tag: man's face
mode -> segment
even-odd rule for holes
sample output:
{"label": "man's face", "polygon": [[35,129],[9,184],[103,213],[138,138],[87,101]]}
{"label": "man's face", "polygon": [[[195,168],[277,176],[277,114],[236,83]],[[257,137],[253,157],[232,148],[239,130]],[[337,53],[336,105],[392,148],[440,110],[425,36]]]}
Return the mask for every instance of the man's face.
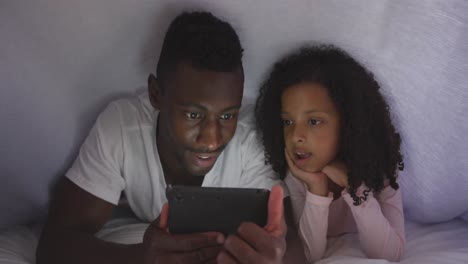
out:
{"label": "man's face", "polygon": [[176,160],[190,175],[201,176],[209,172],[226,145],[233,138],[237,125],[238,114],[243,94],[243,73],[241,68],[233,73],[217,72],[196,69],[187,64],[179,64],[174,72],[164,84],[159,84],[159,104],[160,114],[158,126],[159,133],[163,133],[162,139],[166,140],[164,146],[171,146],[161,155],[175,155],[170,160]]}

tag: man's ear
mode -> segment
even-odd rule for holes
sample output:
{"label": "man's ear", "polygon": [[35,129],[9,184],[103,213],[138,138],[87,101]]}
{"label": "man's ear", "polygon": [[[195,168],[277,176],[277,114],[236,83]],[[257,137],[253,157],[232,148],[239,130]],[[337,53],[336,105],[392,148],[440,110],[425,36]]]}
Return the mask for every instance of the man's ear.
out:
{"label": "man's ear", "polygon": [[160,110],[161,93],[160,86],[156,77],[152,74],[151,73],[148,77],[148,93],[151,104],[156,110]]}

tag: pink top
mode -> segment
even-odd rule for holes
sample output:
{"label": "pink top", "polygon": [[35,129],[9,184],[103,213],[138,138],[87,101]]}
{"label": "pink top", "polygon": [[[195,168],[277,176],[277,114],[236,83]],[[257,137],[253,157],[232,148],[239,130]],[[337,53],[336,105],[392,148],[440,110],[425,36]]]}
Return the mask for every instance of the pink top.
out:
{"label": "pink top", "polygon": [[[402,206],[401,191],[392,189],[389,185],[376,196],[371,191],[366,200],[359,206],[353,205],[353,199],[347,191],[343,190],[341,197],[334,201],[332,192],[328,197],[319,196],[308,192],[306,185],[289,173],[285,180],[289,190],[295,222],[298,227],[299,236],[302,241],[306,257],[311,262],[321,259],[324,255],[328,236],[337,236],[341,234],[352,232],[358,232],[361,247],[367,257],[372,258],[386,259],[390,261],[398,261],[403,254],[405,241],[404,220]],[[362,192],[368,188],[363,185],[357,189],[357,196],[362,196]]]}

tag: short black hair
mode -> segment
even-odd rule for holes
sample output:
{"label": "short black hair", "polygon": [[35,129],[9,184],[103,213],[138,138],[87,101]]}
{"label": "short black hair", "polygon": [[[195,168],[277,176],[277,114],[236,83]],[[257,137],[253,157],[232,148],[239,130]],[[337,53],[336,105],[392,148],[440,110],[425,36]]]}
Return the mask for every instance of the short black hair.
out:
{"label": "short black hair", "polygon": [[159,82],[166,81],[179,63],[186,63],[195,68],[200,69],[221,72],[232,72],[242,68],[242,56],[243,50],[238,36],[230,24],[221,20],[208,12],[184,12],[176,17],[170,25],[164,39],[157,67],[157,77]]}
{"label": "short black hair", "polygon": [[370,190],[378,192],[384,188],[384,178],[388,178],[392,188],[398,189],[396,168],[403,169],[402,156],[400,152],[401,140],[392,123],[388,105],[379,91],[380,87],[372,73],[344,51],[332,45],[316,45],[304,47],[277,62],[261,87],[255,110],[257,129],[261,135],[265,150],[266,161],[284,178],[287,170],[284,153],[283,128],[280,111],[282,93],[287,88],[294,85],[307,82],[320,84],[326,89],[328,94],[338,109],[340,116],[340,144],[338,156],[347,166],[349,191],[354,200],[356,205],[366,198],[366,192],[363,197],[356,197],[356,190],[363,182]]}

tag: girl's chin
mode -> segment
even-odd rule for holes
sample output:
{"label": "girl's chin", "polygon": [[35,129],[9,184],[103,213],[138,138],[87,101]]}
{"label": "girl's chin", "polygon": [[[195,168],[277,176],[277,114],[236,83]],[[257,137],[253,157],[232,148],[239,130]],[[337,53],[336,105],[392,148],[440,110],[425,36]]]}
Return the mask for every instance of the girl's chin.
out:
{"label": "girl's chin", "polygon": [[300,167],[298,167],[308,172],[314,173],[321,172],[322,172],[322,169],[326,166],[316,166],[304,164],[304,166]]}
{"label": "girl's chin", "polygon": [[317,166],[313,166],[306,164],[301,165],[297,164],[295,165],[297,166],[301,169],[308,172],[313,173],[317,173],[322,171],[323,167],[324,166],[319,167]]}

